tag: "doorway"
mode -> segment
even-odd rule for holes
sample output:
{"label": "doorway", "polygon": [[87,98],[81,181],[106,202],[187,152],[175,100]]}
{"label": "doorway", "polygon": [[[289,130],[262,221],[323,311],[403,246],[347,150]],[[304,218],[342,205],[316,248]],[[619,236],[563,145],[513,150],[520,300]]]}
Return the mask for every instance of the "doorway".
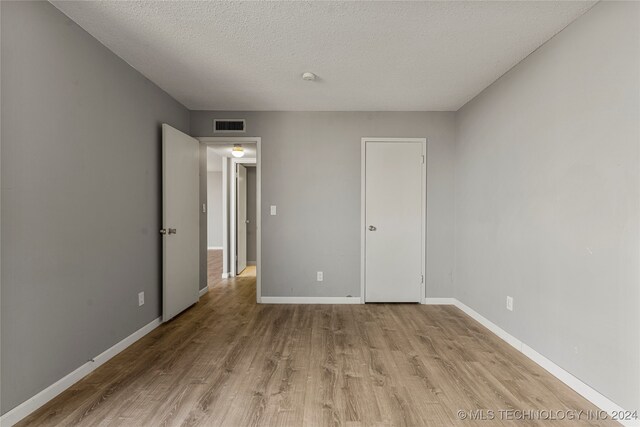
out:
{"label": "doorway", "polygon": [[[213,180],[215,186],[221,184],[221,191],[212,197],[221,202],[220,222],[212,223],[207,219],[208,236],[217,234],[210,227],[220,231],[218,241],[208,241],[208,276],[215,268],[214,281],[234,277],[256,277],[256,301],[260,302],[261,289],[260,266],[260,193],[260,137],[202,137],[198,140],[207,146],[207,152],[211,151],[218,156],[220,167],[220,180]],[[212,192],[207,181],[207,203],[211,210],[209,196]]]}
{"label": "doorway", "polygon": [[426,138],[362,138],[361,251],[361,293],[364,303],[419,303],[424,301],[425,289],[426,186]]}

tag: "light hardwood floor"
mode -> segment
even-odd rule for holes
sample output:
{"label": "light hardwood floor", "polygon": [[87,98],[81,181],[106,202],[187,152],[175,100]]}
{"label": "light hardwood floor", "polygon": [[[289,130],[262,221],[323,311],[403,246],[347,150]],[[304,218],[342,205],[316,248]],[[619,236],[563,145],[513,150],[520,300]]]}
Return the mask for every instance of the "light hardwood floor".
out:
{"label": "light hardwood floor", "polygon": [[[149,334],[26,419],[20,425],[147,426],[326,426],[404,425],[409,426],[576,425],[576,421],[552,422],[474,421],[458,419],[457,410],[483,409],[488,410],[597,410],[594,406],[454,307],[392,304],[360,305],[256,305],[255,300],[255,278],[236,278],[220,281],[191,309]],[[613,425],[586,421],[582,425]]]}
{"label": "light hardwood floor", "polygon": [[208,287],[213,287],[222,280],[223,264],[223,251],[215,249],[208,249],[207,266],[207,281]]}
{"label": "light hardwood floor", "polygon": [[256,275],[256,266],[254,265],[249,265],[238,275],[241,277],[255,277]]}

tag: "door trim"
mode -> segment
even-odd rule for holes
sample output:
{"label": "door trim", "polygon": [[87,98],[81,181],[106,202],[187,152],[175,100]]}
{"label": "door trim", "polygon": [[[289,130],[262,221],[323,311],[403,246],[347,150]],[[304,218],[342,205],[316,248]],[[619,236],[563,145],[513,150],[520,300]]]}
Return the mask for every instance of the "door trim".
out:
{"label": "door trim", "polygon": [[[236,158],[231,158],[231,165],[232,171],[231,175],[230,196],[230,243],[230,257],[232,257],[230,264],[230,277],[234,277],[239,273],[237,270],[237,261],[236,257],[237,253],[237,220],[236,222],[237,214],[236,210],[237,204],[237,164],[256,164],[257,169],[257,163],[256,159]],[[256,217],[259,211],[256,206]],[[257,179],[256,175],[256,186],[258,187]]]}
{"label": "door trim", "polygon": [[422,198],[424,202],[422,206],[422,251],[423,255],[422,260],[422,275],[423,279],[421,287],[421,303],[425,305],[426,301],[426,239],[427,225],[426,220],[427,190],[427,138],[396,138],[374,137],[363,137],[361,140],[361,216],[360,223],[361,233],[360,251],[361,255],[360,270],[361,294],[360,299],[361,304],[366,303],[366,144],[380,142],[406,142],[421,143],[423,147],[424,159],[422,170]]}
{"label": "door trim", "polygon": [[[262,233],[261,218],[261,137],[199,137],[198,140],[202,143],[208,145],[231,144],[256,144],[256,204],[256,214],[257,220],[256,225],[257,233],[256,237],[257,251],[256,255],[257,259],[256,286],[256,299],[257,303],[261,303],[262,294],[261,289],[261,275],[262,271],[261,260],[261,237]],[[229,264],[235,267],[235,263],[229,262]],[[228,258],[231,258],[231,251],[230,249]],[[231,211],[228,220],[232,219]],[[233,184],[232,189],[236,186]]]}

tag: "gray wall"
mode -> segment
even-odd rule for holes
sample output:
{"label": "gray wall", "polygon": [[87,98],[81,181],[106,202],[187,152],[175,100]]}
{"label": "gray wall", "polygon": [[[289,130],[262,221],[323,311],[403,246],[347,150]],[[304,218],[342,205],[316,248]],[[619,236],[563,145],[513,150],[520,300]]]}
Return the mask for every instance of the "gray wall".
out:
{"label": "gray wall", "polygon": [[209,171],[207,174],[207,215],[208,219],[207,223],[208,231],[208,247],[222,247],[223,243],[223,235],[222,214],[223,210],[222,187],[222,172]]}
{"label": "gray wall", "polygon": [[[360,160],[361,138],[366,136],[409,137],[428,137],[427,197],[427,296],[432,297],[451,297],[453,274],[453,163],[455,131],[454,113],[442,112],[232,112],[228,113],[195,111],[191,113],[191,132],[193,136],[212,136],[213,117],[247,118],[247,136],[262,136],[262,282],[263,296],[316,296],[339,297],[360,295]],[[269,216],[269,205],[278,205],[278,216]],[[316,282],[316,271],[324,271],[324,282]]]}
{"label": "gray wall", "polygon": [[257,211],[256,207],[257,181],[257,171],[255,167],[247,167],[247,218],[249,222],[247,225],[247,261],[254,264],[257,260]]}
{"label": "gray wall", "polygon": [[[456,297],[469,306],[620,405],[632,410],[640,407],[640,329],[639,223],[640,65],[640,4],[601,2],[460,110],[457,116],[456,185]],[[506,295],[514,296],[514,312],[505,310]]]}
{"label": "gray wall", "polygon": [[[189,127],[188,111],[77,26],[47,2],[1,2],[2,163],[1,168],[2,243],[1,338],[2,414],[29,398],[160,315],[161,266],[160,239],[160,123],[165,122],[186,132]],[[137,307],[137,292],[145,291],[146,305]]]}

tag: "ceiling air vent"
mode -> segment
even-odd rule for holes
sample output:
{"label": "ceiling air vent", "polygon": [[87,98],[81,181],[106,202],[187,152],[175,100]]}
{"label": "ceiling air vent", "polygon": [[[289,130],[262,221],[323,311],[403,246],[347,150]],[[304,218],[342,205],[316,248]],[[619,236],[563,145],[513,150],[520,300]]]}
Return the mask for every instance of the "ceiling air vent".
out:
{"label": "ceiling air vent", "polygon": [[214,132],[245,132],[245,119],[214,119]]}

